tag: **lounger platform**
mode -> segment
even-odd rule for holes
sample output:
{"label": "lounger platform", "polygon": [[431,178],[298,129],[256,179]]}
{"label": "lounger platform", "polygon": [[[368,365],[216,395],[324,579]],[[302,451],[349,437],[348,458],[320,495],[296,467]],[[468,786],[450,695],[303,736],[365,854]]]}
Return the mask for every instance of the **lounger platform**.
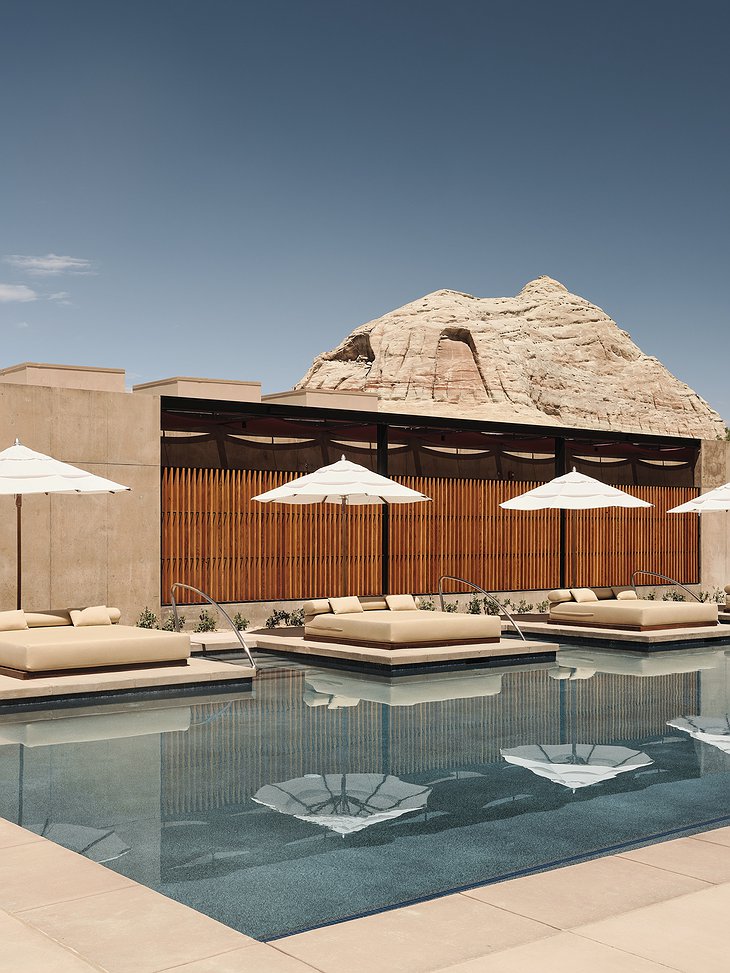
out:
{"label": "lounger platform", "polygon": [[[632,649],[650,652],[692,648],[730,646],[730,627],[723,625],[665,629],[646,631],[592,627],[588,625],[571,625],[545,621],[517,621],[524,634],[548,642],[567,644],[600,646],[605,648]],[[517,634],[505,628],[503,635],[513,641]]]}
{"label": "lounger platform", "polygon": [[726,624],[730,625],[730,611],[721,612],[718,613],[718,619],[721,624]]}
{"label": "lounger platform", "polygon": [[261,650],[307,659],[311,663],[347,668],[354,671],[377,672],[393,675],[412,673],[417,670],[428,670],[482,666],[521,664],[528,662],[554,662],[556,655],[556,646],[542,642],[505,639],[489,643],[391,649],[361,646],[344,643],[316,641],[288,632],[270,632],[247,633],[247,643]]}

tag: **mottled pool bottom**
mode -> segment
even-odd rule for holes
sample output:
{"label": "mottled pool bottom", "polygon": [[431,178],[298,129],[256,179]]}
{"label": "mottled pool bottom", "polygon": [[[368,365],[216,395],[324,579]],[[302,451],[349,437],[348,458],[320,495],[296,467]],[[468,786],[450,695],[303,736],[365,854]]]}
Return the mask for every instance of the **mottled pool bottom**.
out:
{"label": "mottled pool bottom", "polygon": [[[1,717],[0,727],[1,814],[250,935],[266,939],[514,875],[726,823],[730,814],[730,754],[723,748],[722,721],[728,710],[728,660],[722,652],[694,656],[677,653],[668,666],[688,670],[652,676],[542,666],[518,671],[481,670],[388,680],[300,666],[262,671],[252,694],[238,697],[142,703],[58,713],[51,719]],[[667,725],[690,717],[693,724]]]}

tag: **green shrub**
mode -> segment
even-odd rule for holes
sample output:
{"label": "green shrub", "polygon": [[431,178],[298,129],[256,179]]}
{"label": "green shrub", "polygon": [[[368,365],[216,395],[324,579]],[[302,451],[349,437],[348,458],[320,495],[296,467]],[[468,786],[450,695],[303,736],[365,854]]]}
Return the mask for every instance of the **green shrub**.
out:
{"label": "green shrub", "polygon": [[717,587],[712,592],[701,590],[698,595],[700,602],[705,602],[721,604],[725,604],[725,594],[723,590]]}
{"label": "green shrub", "polygon": [[475,595],[470,600],[467,605],[467,613],[472,614],[480,614],[482,606],[482,601],[479,596]]}
{"label": "green shrub", "polygon": [[496,616],[501,614],[501,611],[497,603],[491,599],[484,597],[482,600],[483,610],[484,614],[489,615]]}
{"label": "green shrub", "polygon": [[145,629],[159,629],[159,623],[157,615],[146,606],[141,613],[137,621],[136,626]]}
{"label": "green shrub", "polygon": [[274,609],[273,614],[265,621],[265,626],[270,629],[282,626],[288,626],[290,621],[290,613],[281,609]]}
{"label": "green shrub", "polygon": [[514,612],[517,614],[527,614],[531,612],[534,607],[533,603],[530,603],[523,599],[521,599],[519,603],[515,606]]}
{"label": "green shrub", "polygon": [[458,602],[445,602],[443,610],[450,613],[454,613],[458,611]]}
{"label": "green shrub", "polygon": [[[176,631],[174,614],[171,610],[165,618],[160,628],[165,631]],[[183,630],[185,623],[185,616],[179,615],[179,621],[180,631]]]}
{"label": "green shrub", "polygon": [[644,597],[645,600],[649,600],[652,601],[656,600],[656,592],[657,591],[653,590],[651,592],[647,593]]}
{"label": "green shrub", "polygon": [[304,625],[304,607],[293,610],[289,615],[288,625],[294,627],[300,627]]}
{"label": "green shrub", "polygon": [[666,592],[661,596],[663,601],[679,602],[683,602],[686,600],[684,595],[677,591],[673,589]]}
{"label": "green shrub", "polygon": [[236,612],[233,617],[232,620],[235,627],[238,631],[243,631],[247,629],[250,623],[248,619],[243,616],[240,612]]}
{"label": "green shrub", "polygon": [[536,608],[537,612],[543,614],[548,612],[550,604],[548,600],[544,600],[537,603]]}
{"label": "green shrub", "polygon": [[196,633],[214,632],[217,628],[218,618],[217,614],[212,613],[206,609],[202,609],[199,615],[199,619],[193,630]]}
{"label": "green shrub", "polygon": [[418,599],[418,609],[425,611],[435,611],[435,604],[433,598],[424,598],[422,597]]}

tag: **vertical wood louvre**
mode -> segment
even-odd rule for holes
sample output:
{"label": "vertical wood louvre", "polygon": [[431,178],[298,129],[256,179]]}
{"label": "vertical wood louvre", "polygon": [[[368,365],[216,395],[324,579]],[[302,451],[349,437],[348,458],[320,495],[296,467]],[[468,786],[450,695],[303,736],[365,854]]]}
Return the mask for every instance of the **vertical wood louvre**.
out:
{"label": "vertical wood louvre", "polygon": [[[165,468],[162,475],[162,601],[168,603],[171,583],[178,581],[199,587],[220,602],[298,599],[341,594],[341,509],[335,504],[297,505],[256,503],[249,498],[292,479],[291,473],[238,470]],[[393,478],[431,498],[431,502],[391,506],[390,511],[390,575],[392,592],[434,592],[440,575],[453,574],[470,580],[489,590],[538,590],[556,587],[559,579],[558,514],[554,511],[503,511],[498,503],[534,487],[537,483],[419,477]],[[698,517],[665,514],[667,509],[698,494],[694,488],[631,487],[626,490],[655,504],[653,509],[567,512],[566,552],[569,583],[590,586],[628,584],[633,569],[657,570],[684,583],[698,582]],[[349,593],[380,594],[381,508],[375,505],[351,507],[346,513],[349,542]]]}

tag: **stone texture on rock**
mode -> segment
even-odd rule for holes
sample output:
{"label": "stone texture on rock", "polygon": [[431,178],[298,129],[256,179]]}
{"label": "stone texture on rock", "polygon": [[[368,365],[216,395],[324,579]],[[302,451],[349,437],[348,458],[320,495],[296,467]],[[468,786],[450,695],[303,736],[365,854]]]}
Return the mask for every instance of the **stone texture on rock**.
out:
{"label": "stone texture on rock", "polygon": [[337,348],[318,356],[296,388],[377,392],[381,410],[493,420],[645,432],[713,439],[724,436],[724,421],[699,395],[669,372],[656,358],[645,355],[605,312],[546,276],[528,283],[515,298],[480,298],[450,290],[438,290],[357,328]]}

